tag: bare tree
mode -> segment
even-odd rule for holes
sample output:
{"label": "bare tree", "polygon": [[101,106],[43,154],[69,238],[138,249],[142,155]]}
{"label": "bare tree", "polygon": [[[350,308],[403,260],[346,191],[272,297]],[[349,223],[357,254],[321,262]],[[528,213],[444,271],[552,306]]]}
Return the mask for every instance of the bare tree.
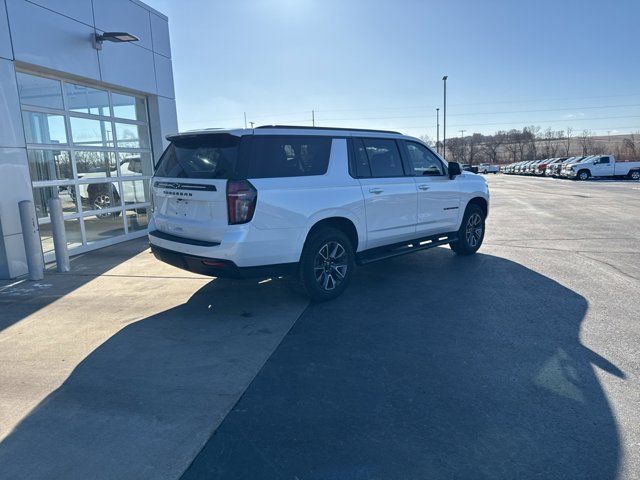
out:
{"label": "bare tree", "polygon": [[431,147],[435,147],[436,146],[434,141],[428,135],[424,134],[419,137],[419,139],[429,146]]}
{"label": "bare tree", "polygon": [[628,137],[623,140],[623,155],[619,158],[634,160],[638,158],[640,153],[640,143],[636,137],[636,136],[640,136],[640,132],[635,133],[637,134],[632,134]]}
{"label": "bare tree", "polygon": [[594,147],[594,142],[591,130],[585,129],[577,138],[578,142],[582,149],[582,155],[586,156],[594,153],[595,148]]}
{"label": "bare tree", "polygon": [[566,135],[564,141],[565,156],[568,157],[570,156],[571,145],[572,141],[572,135],[573,131],[572,127],[567,127],[566,130]]}
{"label": "bare tree", "polygon": [[500,149],[505,142],[507,134],[503,131],[499,131],[492,135],[485,137],[482,147],[482,152],[490,163],[498,163]]}
{"label": "bare tree", "polygon": [[465,163],[465,143],[463,138],[455,137],[447,140],[447,151],[449,156],[447,158],[459,163]]}

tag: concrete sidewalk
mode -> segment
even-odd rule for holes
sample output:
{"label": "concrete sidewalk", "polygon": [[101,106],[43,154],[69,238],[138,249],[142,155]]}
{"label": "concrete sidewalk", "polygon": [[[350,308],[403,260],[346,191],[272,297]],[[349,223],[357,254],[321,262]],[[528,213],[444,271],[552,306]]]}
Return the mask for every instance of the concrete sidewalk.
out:
{"label": "concrete sidewalk", "polygon": [[5,282],[0,285],[0,468],[3,478],[134,478],[173,479],[180,476],[306,307],[307,302],[279,282],[225,281],[191,274],[157,262],[146,248],[146,239],[128,242],[74,258],[70,274],[47,273],[43,282]]}

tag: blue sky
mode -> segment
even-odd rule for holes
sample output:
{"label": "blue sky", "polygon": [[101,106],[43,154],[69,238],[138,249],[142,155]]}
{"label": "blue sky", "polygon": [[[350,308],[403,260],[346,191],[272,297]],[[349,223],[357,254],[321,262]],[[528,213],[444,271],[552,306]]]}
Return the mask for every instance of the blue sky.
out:
{"label": "blue sky", "polygon": [[148,4],[169,16],[177,103],[180,129],[243,126],[243,112],[257,124],[283,123],[310,124],[312,108],[316,111],[316,124],[391,129],[417,136],[425,134],[435,138],[435,107],[442,107],[442,75],[448,74],[448,137],[460,134],[459,130],[484,133],[534,124],[542,127],[588,129],[598,134],[640,131],[640,0],[581,1],[541,0],[534,2],[478,0],[442,1],[392,0],[147,0]]}

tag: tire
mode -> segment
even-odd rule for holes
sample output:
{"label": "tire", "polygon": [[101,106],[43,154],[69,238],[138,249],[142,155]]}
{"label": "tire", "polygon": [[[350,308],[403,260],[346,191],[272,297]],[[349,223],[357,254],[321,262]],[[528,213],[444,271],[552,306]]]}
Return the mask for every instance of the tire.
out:
{"label": "tire", "polygon": [[458,234],[458,240],[449,244],[450,248],[458,255],[470,255],[476,253],[482,244],[485,232],[485,217],[481,208],[474,204],[467,206]]}
{"label": "tire", "polygon": [[591,175],[590,174],[588,170],[580,170],[575,178],[581,181],[585,181],[589,179]]}
{"label": "tire", "polygon": [[352,244],[346,234],[338,229],[330,227],[323,227],[311,233],[307,239],[301,257],[299,269],[300,283],[306,293],[313,302],[321,302],[334,299],[344,292],[350,282],[355,266],[355,256]]}
{"label": "tire", "polygon": [[630,172],[629,171],[628,177],[629,179],[634,180],[640,180],[640,170],[635,170]]}
{"label": "tire", "polygon": [[[91,210],[97,210],[97,211],[116,206],[119,204],[119,196],[113,187],[100,188],[94,189],[89,193],[89,202]],[[119,216],[119,212],[110,212],[108,213],[96,213],[96,217],[100,219],[113,218]]]}

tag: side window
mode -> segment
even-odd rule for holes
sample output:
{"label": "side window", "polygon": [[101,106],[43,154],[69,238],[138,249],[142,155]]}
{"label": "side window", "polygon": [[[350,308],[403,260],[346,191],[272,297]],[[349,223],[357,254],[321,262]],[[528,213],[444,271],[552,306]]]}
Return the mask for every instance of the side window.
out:
{"label": "side window", "polygon": [[609,164],[610,162],[610,157],[606,156],[607,157],[601,157],[599,161],[600,164]]}
{"label": "side window", "polygon": [[358,178],[366,178],[371,177],[371,172],[365,147],[361,139],[357,138],[351,138],[352,148],[350,151],[352,158],[350,163],[352,168],[352,173]]}
{"label": "side window", "polygon": [[432,176],[437,176],[444,175],[444,169],[442,163],[429,149],[422,145],[414,142],[408,141],[406,145],[412,165],[414,176],[421,176],[425,175]]}
{"label": "side window", "polygon": [[403,176],[404,172],[399,151],[395,140],[389,139],[373,139],[363,139],[364,144],[369,162],[372,177],[396,177]]}
{"label": "side window", "polygon": [[332,141],[332,137],[316,136],[269,136],[255,135],[252,141],[248,178],[273,178],[303,176],[322,175],[327,172]]}

